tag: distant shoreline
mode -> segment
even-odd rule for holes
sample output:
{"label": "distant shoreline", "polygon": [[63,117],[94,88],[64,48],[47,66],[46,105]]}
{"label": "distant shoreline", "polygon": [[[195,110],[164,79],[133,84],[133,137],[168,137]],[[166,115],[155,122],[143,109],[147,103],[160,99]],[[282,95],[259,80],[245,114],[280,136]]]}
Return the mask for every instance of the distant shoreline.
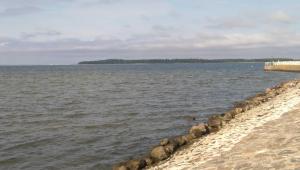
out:
{"label": "distant shoreline", "polygon": [[288,58],[265,58],[261,59],[151,59],[135,60],[115,59],[100,60],[92,61],[84,61],[77,63],[81,65],[84,64],[167,64],[186,63],[242,63],[257,62],[261,62],[280,61],[295,61],[294,59]]}

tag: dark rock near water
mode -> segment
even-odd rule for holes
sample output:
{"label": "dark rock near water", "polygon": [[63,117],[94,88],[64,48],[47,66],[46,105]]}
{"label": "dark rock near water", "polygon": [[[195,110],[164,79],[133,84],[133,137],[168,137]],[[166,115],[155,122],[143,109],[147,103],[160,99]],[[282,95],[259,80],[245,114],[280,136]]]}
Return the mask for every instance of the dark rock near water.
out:
{"label": "dark rock near water", "polygon": [[227,123],[228,122],[235,117],[235,116],[234,112],[231,111],[229,112],[224,113],[223,118],[223,120]]}
{"label": "dark rock near water", "polygon": [[126,165],[122,164],[118,164],[118,165],[113,166],[112,170],[130,170]]}
{"label": "dark rock near water", "polygon": [[186,143],[190,143],[191,142],[195,139],[193,135],[189,134],[188,134],[183,137],[186,141]]}
{"label": "dark rock near water", "polygon": [[175,152],[178,147],[178,144],[175,142],[170,142],[170,143],[164,146],[165,151],[170,155]]}
{"label": "dark rock near water", "polygon": [[154,163],[152,159],[149,157],[145,157],[144,159],[146,163],[146,166],[149,166],[153,164]]}
{"label": "dark rock near water", "polygon": [[167,152],[163,146],[158,146],[154,148],[153,148],[150,154],[151,158],[155,161],[160,161],[165,159],[169,157],[170,154]]}
{"label": "dark rock near water", "polygon": [[166,139],[163,139],[160,141],[160,145],[163,146],[167,145],[169,143],[169,139],[165,138]]}
{"label": "dark rock near water", "polygon": [[189,131],[190,134],[193,135],[194,138],[197,138],[202,136],[206,134],[207,134],[208,130],[208,129],[207,125],[206,125],[202,123],[194,126],[192,126],[192,127]]}
{"label": "dark rock near water", "polygon": [[208,120],[208,124],[209,132],[216,132],[220,130],[222,126],[222,121],[223,121],[221,116],[219,115],[213,115],[215,116],[211,116]]}
{"label": "dark rock near water", "polygon": [[146,161],[143,159],[140,159],[136,160],[131,160],[126,163],[127,167],[131,170],[139,170],[145,167],[146,167]]}
{"label": "dark rock near water", "polygon": [[177,136],[179,137],[175,137],[174,140],[179,146],[183,146],[184,145],[188,142],[185,136]]}

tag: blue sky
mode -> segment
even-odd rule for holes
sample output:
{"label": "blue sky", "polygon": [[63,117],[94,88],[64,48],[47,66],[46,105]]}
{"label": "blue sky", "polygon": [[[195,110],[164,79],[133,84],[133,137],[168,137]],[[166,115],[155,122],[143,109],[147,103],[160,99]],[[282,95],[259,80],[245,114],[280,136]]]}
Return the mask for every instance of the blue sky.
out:
{"label": "blue sky", "polygon": [[282,56],[299,58],[300,46],[300,12],[299,14],[300,4],[298,0],[254,0],[248,1],[232,0],[99,0],[0,0],[0,65],[13,64],[74,64],[83,60],[93,60],[113,58],[135,59],[148,58],[251,58],[282,57]]}

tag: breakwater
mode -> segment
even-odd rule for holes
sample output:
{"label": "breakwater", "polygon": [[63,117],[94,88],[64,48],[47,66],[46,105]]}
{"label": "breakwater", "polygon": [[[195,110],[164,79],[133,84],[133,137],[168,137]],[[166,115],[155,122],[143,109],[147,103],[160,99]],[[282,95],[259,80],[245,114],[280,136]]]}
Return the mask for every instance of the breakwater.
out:
{"label": "breakwater", "polygon": [[[274,87],[266,89],[264,93],[259,93],[252,97],[250,97],[243,101],[235,104],[234,108],[224,113],[211,116],[206,123],[201,123],[192,127],[190,129],[188,134],[167,139],[163,139],[158,145],[153,148],[147,156],[142,158],[127,161],[119,164],[112,168],[116,170],[125,169],[142,169],[146,167],[152,166],[162,161],[167,159],[179,149],[183,148],[183,146],[188,146],[199,139],[219,131],[221,129],[227,124],[231,121],[243,114],[253,109],[258,107],[264,103],[270,101],[277,96],[283,94],[298,85],[300,81],[292,80],[294,81],[285,82],[278,85]],[[262,115],[256,115],[259,116],[264,116]]]}
{"label": "breakwater", "polygon": [[264,70],[267,71],[279,71],[296,72],[300,72],[300,61],[279,61],[277,62],[266,62],[264,66]]}

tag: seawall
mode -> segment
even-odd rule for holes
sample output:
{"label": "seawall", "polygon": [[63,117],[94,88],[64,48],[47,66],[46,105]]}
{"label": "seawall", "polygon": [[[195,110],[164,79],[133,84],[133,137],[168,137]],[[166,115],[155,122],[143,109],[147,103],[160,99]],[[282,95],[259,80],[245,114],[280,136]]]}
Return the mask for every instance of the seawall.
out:
{"label": "seawall", "polygon": [[264,68],[265,71],[278,71],[295,72],[300,72],[300,62],[298,61],[279,61],[277,62],[266,62]]}
{"label": "seawall", "polygon": [[[280,104],[280,99],[286,94],[295,89],[299,90],[300,81],[294,79],[293,81],[285,82],[271,88],[265,90],[265,91],[236,104],[234,108],[221,114],[217,114],[209,117],[208,122],[198,124],[192,127],[186,135],[163,139],[161,141],[158,145],[153,147],[149,153],[149,154],[141,158],[125,161],[118,164],[113,167],[114,170],[132,170],[148,168],[157,169],[172,169],[172,165],[176,167],[179,166],[185,167],[186,162],[184,161],[193,158],[189,164],[193,164],[193,162],[197,162],[206,161],[204,158],[208,159],[215,153],[216,155],[219,151],[221,146],[220,143],[224,143],[223,149],[227,149],[231,147],[234,142],[229,143],[227,147],[224,146],[229,142],[223,139],[230,139],[232,134],[235,142],[237,142],[247,135],[253,128],[263,123],[258,120],[253,119],[250,123],[242,120],[247,120],[251,117],[258,118],[268,114],[268,112],[265,113],[264,108],[275,107],[274,105]],[[288,103],[296,104],[300,101],[291,99]],[[245,130],[238,128],[240,125],[242,121],[242,127],[249,123]],[[280,110],[272,117],[270,119],[279,115],[284,111]],[[195,150],[199,151],[191,155],[191,153]],[[225,130],[229,128],[229,133]],[[235,123],[238,122],[239,126]]]}

